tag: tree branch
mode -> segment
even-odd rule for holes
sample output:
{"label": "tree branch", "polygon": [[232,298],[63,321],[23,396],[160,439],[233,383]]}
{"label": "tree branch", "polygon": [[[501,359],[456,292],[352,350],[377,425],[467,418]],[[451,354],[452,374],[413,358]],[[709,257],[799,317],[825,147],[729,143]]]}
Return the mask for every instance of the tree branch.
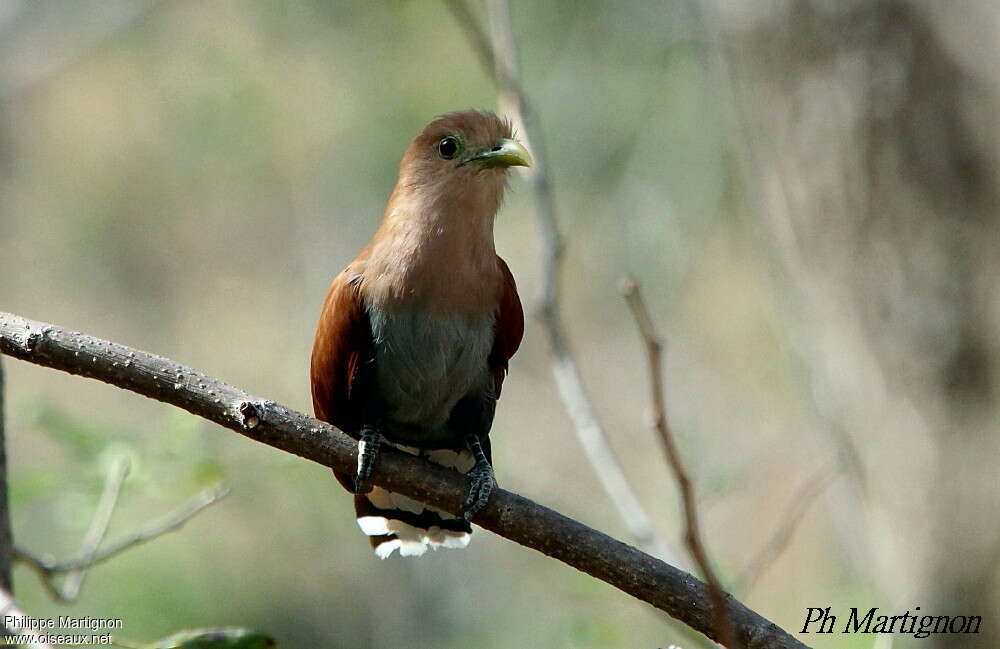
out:
{"label": "tree branch", "polygon": [[49,576],[57,574],[88,569],[94,565],[105,561],[135,546],[155,539],[163,535],[178,529],[193,517],[228,494],[230,488],[220,484],[203,491],[182,508],[145,528],[96,551],[88,557],[83,556],[60,562],[52,561],[38,557],[20,549],[15,549],[17,559],[26,563],[32,568]]}
{"label": "tree branch", "polygon": [[737,579],[734,590],[745,595],[753,588],[757,581],[783,553],[799,524],[804,517],[813,501],[830,486],[843,469],[837,462],[819,470],[814,477],[806,482],[796,494],[786,512],[783,520],[769,540],[749,563]]}
{"label": "tree branch", "polygon": [[10,550],[13,546],[13,539],[10,515],[6,447],[5,416],[5,378],[2,357],[0,357],[0,589],[12,595],[13,591]]}
{"label": "tree branch", "polygon": [[[100,548],[116,506],[121,487],[129,467],[128,460],[122,456],[110,468],[101,499],[77,557],[60,562],[46,558],[14,545],[10,553],[11,558],[24,564],[35,572],[51,597],[59,602],[72,602],[78,597],[87,570],[137,545],[152,540],[177,529],[195,515],[228,494],[229,489],[223,485],[217,485],[202,492],[182,508],[145,528],[103,548]],[[62,573],[67,575],[60,586],[56,580]]]}
{"label": "tree branch", "polygon": [[[331,426],[271,401],[266,401],[175,361],[111,342],[0,311],[0,352],[22,360],[102,381],[181,408],[262,443],[346,473],[356,469],[357,442]],[[662,610],[717,641],[707,586],[691,575],[552,510],[503,489],[497,489],[474,522],[499,535],[564,562]],[[373,483],[458,515],[468,489],[465,476],[387,447],[382,451]],[[802,649],[806,646],[735,599],[730,599],[730,611],[738,640],[747,649]]]}
{"label": "tree branch", "polygon": [[489,2],[493,38],[488,38],[463,0],[445,0],[445,4],[461,27],[487,73],[497,84],[501,109],[512,117],[522,138],[532,151],[533,167],[524,170],[533,192],[543,247],[543,286],[537,308],[537,315],[547,334],[552,358],[552,370],[563,405],[574,425],[574,432],[609,499],[639,544],[666,560],[675,561],[674,553],[656,532],[649,516],[633,490],[617,457],[611,447],[585,387],[562,320],[559,298],[559,290],[564,244],[558,225],[555,201],[547,171],[546,156],[542,147],[537,120],[525,93],[521,88],[517,68],[517,55],[507,2],[502,0]]}
{"label": "tree branch", "polygon": [[116,458],[109,470],[103,491],[90,526],[84,538],[81,549],[80,556],[84,561],[84,566],[69,572],[63,583],[62,594],[64,601],[72,601],[78,596],[86,574],[86,567],[93,563],[93,559],[106,533],[116,506],[121,489],[130,467],[130,463],[125,456]]}
{"label": "tree branch", "polygon": [[737,646],[732,623],[727,610],[727,596],[711,564],[700,530],[699,520],[693,484],[684,465],[666,414],[662,367],[662,344],[636,282],[627,278],[622,284],[622,292],[633,315],[646,348],[654,418],[653,425],[659,434],[668,463],[675,478],[682,500],[685,519],[685,542],[702,575],[708,583],[720,643],[727,647]]}

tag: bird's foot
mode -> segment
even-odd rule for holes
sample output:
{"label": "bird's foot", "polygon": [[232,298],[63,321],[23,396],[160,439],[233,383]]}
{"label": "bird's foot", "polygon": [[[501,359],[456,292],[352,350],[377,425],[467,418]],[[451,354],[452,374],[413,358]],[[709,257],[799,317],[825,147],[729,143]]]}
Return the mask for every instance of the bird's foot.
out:
{"label": "bird's foot", "polygon": [[463,518],[469,522],[486,505],[496,483],[494,472],[482,449],[478,438],[472,437],[467,440],[467,445],[475,458],[476,462],[473,468],[466,474],[469,478],[471,483],[468,495],[463,505]]}
{"label": "bird's foot", "polygon": [[358,457],[357,474],[355,478],[355,484],[354,493],[360,495],[370,492],[373,487],[370,481],[379,453],[381,441],[381,436],[375,430],[366,427],[362,429],[358,445]]}

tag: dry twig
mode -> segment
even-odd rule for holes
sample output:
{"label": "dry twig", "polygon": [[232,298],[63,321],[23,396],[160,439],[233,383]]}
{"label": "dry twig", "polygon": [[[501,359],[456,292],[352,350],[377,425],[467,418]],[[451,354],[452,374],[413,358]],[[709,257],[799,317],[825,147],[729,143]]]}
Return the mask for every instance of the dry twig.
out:
{"label": "dry twig", "polygon": [[[327,424],[270,401],[266,401],[175,361],[59,327],[0,312],[0,352],[32,363],[99,380],[171,404],[262,443],[346,473],[356,469],[357,445],[353,439]],[[691,575],[641,551],[516,494],[497,488],[485,508],[473,519],[479,525],[509,539],[564,562],[658,608],[713,639],[718,639],[708,587]],[[465,476],[387,447],[383,450],[373,480],[375,484],[456,515],[460,512],[469,486]],[[746,649],[802,649],[806,646],[735,599],[730,601],[730,611],[737,638]]]}
{"label": "dry twig", "polygon": [[[128,459],[124,455],[115,459],[109,470],[105,486],[90,526],[83,540],[80,555],[88,565],[92,562],[97,550],[104,538],[116,506],[123,482],[128,473],[130,466]],[[68,572],[61,588],[64,601],[72,601],[78,596],[86,573],[85,567]]]}
{"label": "dry twig", "polygon": [[11,566],[11,561],[8,550],[13,543],[8,495],[5,420],[5,379],[2,358],[0,358],[0,588],[12,594],[13,588]]}
{"label": "dry twig", "polygon": [[662,344],[635,280],[627,279],[622,283],[622,292],[633,315],[646,348],[651,389],[654,421],[653,425],[659,434],[669,465],[675,478],[682,498],[685,521],[685,542],[709,587],[715,618],[717,638],[722,645],[732,648],[738,646],[728,608],[728,594],[724,590],[712,567],[701,535],[693,484],[686,470],[666,415],[665,397],[662,368]]}
{"label": "dry twig", "polygon": [[799,524],[804,517],[813,501],[827,489],[843,469],[839,464],[835,463],[818,470],[815,476],[805,482],[796,494],[786,512],[783,520],[769,540],[747,565],[737,579],[735,591],[744,595],[751,591],[759,579],[781,555],[788,545]]}
{"label": "dry twig", "polygon": [[[37,573],[47,591],[56,601],[71,602],[78,596],[85,572],[98,563],[105,561],[137,545],[157,538],[179,528],[194,516],[229,493],[228,486],[217,485],[202,492],[182,508],[145,528],[103,548],[99,548],[108,527],[127,468],[127,462],[118,462],[111,470],[100,502],[78,557],[61,562],[38,556],[15,545],[12,554],[14,559],[23,563]],[[62,573],[67,575],[61,586],[55,580]]]}
{"label": "dry twig", "polygon": [[574,425],[574,431],[612,504],[617,510],[638,543],[656,555],[675,563],[677,559],[654,529],[649,516],[626,478],[625,473],[611,447],[585,387],[562,320],[559,299],[559,288],[563,254],[565,244],[559,229],[555,202],[547,171],[547,160],[539,134],[538,121],[519,80],[516,45],[511,24],[509,6],[507,0],[489,0],[492,33],[491,38],[487,37],[463,0],[444,0],[485,69],[498,87],[501,110],[513,119],[521,137],[533,152],[534,164],[525,173],[533,191],[545,258],[543,285],[536,313],[548,336],[552,360],[552,370],[562,402]]}

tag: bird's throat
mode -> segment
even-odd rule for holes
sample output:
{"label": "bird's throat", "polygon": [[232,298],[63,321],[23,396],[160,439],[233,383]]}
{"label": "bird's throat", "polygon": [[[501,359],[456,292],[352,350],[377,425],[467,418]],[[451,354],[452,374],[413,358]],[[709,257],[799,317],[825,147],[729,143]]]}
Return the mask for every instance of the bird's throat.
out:
{"label": "bird's throat", "polygon": [[480,192],[437,193],[435,198],[425,198],[414,190],[401,192],[398,187],[389,203],[385,217],[371,244],[371,250],[364,275],[364,293],[371,302],[389,310],[419,308],[474,317],[495,310],[500,294],[500,278],[493,237],[494,218],[499,204],[499,195],[484,195]]}

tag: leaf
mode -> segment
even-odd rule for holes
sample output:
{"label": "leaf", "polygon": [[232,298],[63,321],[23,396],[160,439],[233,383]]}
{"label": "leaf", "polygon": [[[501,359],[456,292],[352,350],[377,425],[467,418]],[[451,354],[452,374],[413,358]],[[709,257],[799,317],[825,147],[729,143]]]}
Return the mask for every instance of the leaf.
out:
{"label": "leaf", "polygon": [[243,628],[220,628],[216,629],[199,629],[182,631],[147,645],[147,649],[277,649],[277,644],[272,638],[259,632]]}

